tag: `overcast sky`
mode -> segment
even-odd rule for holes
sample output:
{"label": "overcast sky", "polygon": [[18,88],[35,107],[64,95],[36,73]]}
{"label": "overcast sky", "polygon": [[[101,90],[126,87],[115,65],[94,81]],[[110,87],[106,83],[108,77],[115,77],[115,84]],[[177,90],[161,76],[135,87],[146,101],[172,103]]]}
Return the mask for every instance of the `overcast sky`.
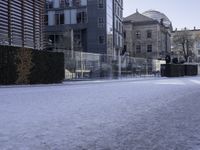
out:
{"label": "overcast sky", "polygon": [[153,9],[161,12],[168,16],[168,17],[172,22],[174,30],[176,28],[181,29],[185,27],[192,29],[196,26],[196,28],[200,28],[200,0],[124,0],[124,17],[125,17],[134,13],[135,13],[136,9],[138,9],[140,13],[141,13],[147,10]]}

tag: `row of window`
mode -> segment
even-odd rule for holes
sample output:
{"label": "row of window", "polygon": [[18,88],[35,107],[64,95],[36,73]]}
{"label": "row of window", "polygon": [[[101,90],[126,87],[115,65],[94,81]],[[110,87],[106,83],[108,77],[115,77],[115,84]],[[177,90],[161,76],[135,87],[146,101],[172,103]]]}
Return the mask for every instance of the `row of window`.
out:
{"label": "row of window", "polygon": [[[115,41],[117,45],[118,46],[122,46],[122,39],[120,38],[121,37],[116,35],[115,37]],[[106,40],[105,41],[105,36],[101,35],[99,36],[98,37],[98,43],[101,44],[105,44]]]}
{"label": "row of window", "polygon": [[[120,33],[122,33],[123,27],[121,22],[117,19],[116,20],[115,28],[117,32],[118,31]],[[98,20],[98,28],[102,28],[105,27],[105,19],[103,17],[99,17]]]}
{"label": "row of window", "polygon": [[58,8],[62,8],[75,7],[79,7],[83,5],[83,6],[86,5],[87,5],[87,0],[47,0],[46,5],[47,9]]}
{"label": "row of window", "polygon": [[[78,7],[87,5],[87,0],[58,0],[60,1],[54,0],[48,0],[46,4],[47,9],[58,8],[63,8],[74,7]],[[97,4],[98,8],[103,8],[105,7],[104,0],[97,0]]]}
{"label": "row of window", "polygon": [[[141,39],[142,36],[141,31],[136,31],[135,33],[136,39]],[[152,38],[152,32],[153,31],[150,30],[146,31],[146,38]]]}
{"label": "row of window", "polygon": [[[53,15],[50,16],[46,15],[45,18],[45,24],[48,25],[52,25],[52,23],[47,23],[50,21],[48,20],[53,18],[54,20],[55,20],[54,25],[60,25],[65,24],[65,16],[64,12],[62,13],[56,13],[53,17]],[[87,22],[87,13],[84,11],[79,11],[81,12],[77,12],[75,18],[74,17],[76,24],[88,23]],[[48,18],[51,17],[52,17],[52,18]]]}
{"label": "row of window", "polygon": [[[141,53],[141,50],[142,46],[138,44],[137,46],[136,44],[136,53]],[[146,51],[148,52],[152,52],[152,48],[153,48],[151,44],[150,44],[146,46]]]}

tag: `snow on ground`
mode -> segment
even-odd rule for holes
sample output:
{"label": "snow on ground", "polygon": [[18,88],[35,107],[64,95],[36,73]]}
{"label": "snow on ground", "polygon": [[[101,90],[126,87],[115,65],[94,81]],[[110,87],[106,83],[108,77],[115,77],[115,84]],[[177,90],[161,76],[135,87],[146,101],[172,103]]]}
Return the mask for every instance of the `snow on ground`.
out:
{"label": "snow on ground", "polygon": [[191,78],[179,78],[152,80],[137,81],[133,80],[121,80],[118,82],[103,82],[99,83],[95,82],[77,83],[67,83],[60,85],[48,85],[28,87],[9,86],[0,88],[0,150],[200,150],[200,77],[193,77]]}

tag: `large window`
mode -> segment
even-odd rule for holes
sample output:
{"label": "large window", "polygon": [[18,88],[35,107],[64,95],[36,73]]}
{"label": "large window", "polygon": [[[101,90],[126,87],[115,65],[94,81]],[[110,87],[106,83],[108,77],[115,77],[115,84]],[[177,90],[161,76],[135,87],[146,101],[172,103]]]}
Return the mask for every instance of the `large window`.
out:
{"label": "large window", "polygon": [[105,42],[105,37],[103,36],[99,36],[99,44],[104,44]]}
{"label": "large window", "polygon": [[53,8],[54,2],[53,0],[47,0],[46,6],[47,4],[47,9],[49,9]]}
{"label": "large window", "polygon": [[73,7],[74,6],[76,7],[81,6],[81,0],[72,0]]}
{"label": "large window", "polygon": [[45,15],[44,18],[44,24],[47,25],[48,25],[48,15]]}
{"label": "large window", "polygon": [[87,21],[87,15],[86,11],[79,11],[81,12],[77,12],[77,22],[78,24],[82,23],[86,23]]}
{"label": "large window", "polygon": [[147,52],[152,52],[152,45],[147,45]]}
{"label": "large window", "polygon": [[198,50],[198,55],[200,55],[200,50]]}
{"label": "large window", "polygon": [[147,33],[147,38],[152,38],[152,31],[148,30]]}
{"label": "large window", "polygon": [[136,46],[136,53],[141,53],[141,45],[139,44],[137,45]]}
{"label": "large window", "polygon": [[104,0],[97,0],[98,2],[98,8],[104,8]]}
{"label": "large window", "polygon": [[71,6],[70,5],[70,0],[60,0],[60,7],[63,8]]}
{"label": "large window", "polygon": [[136,39],[141,39],[141,32],[140,31],[136,31]]}
{"label": "large window", "polygon": [[103,17],[99,17],[98,20],[98,28],[103,28],[104,26],[104,18]]}
{"label": "large window", "polygon": [[196,48],[200,48],[200,41],[197,41],[196,44]]}
{"label": "large window", "polygon": [[55,19],[56,25],[59,25],[64,24],[64,13],[58,13],[60,14],[55,14]]}

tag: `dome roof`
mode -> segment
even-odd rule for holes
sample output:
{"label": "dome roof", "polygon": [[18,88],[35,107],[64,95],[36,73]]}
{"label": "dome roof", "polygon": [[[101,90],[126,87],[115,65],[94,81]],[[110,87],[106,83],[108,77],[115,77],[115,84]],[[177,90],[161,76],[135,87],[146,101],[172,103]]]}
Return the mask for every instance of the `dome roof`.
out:
{"label": "dome roof", "polygon": [[142,13],[143,15],[158,21],[159,21],[160,23],[161,19],[163,19],[163,22],[166,27],[171,27],[171,22],[168,17],[164,14],[158,11],[152,10],[147,10],[149,11],[144,11],[146,12]]}

